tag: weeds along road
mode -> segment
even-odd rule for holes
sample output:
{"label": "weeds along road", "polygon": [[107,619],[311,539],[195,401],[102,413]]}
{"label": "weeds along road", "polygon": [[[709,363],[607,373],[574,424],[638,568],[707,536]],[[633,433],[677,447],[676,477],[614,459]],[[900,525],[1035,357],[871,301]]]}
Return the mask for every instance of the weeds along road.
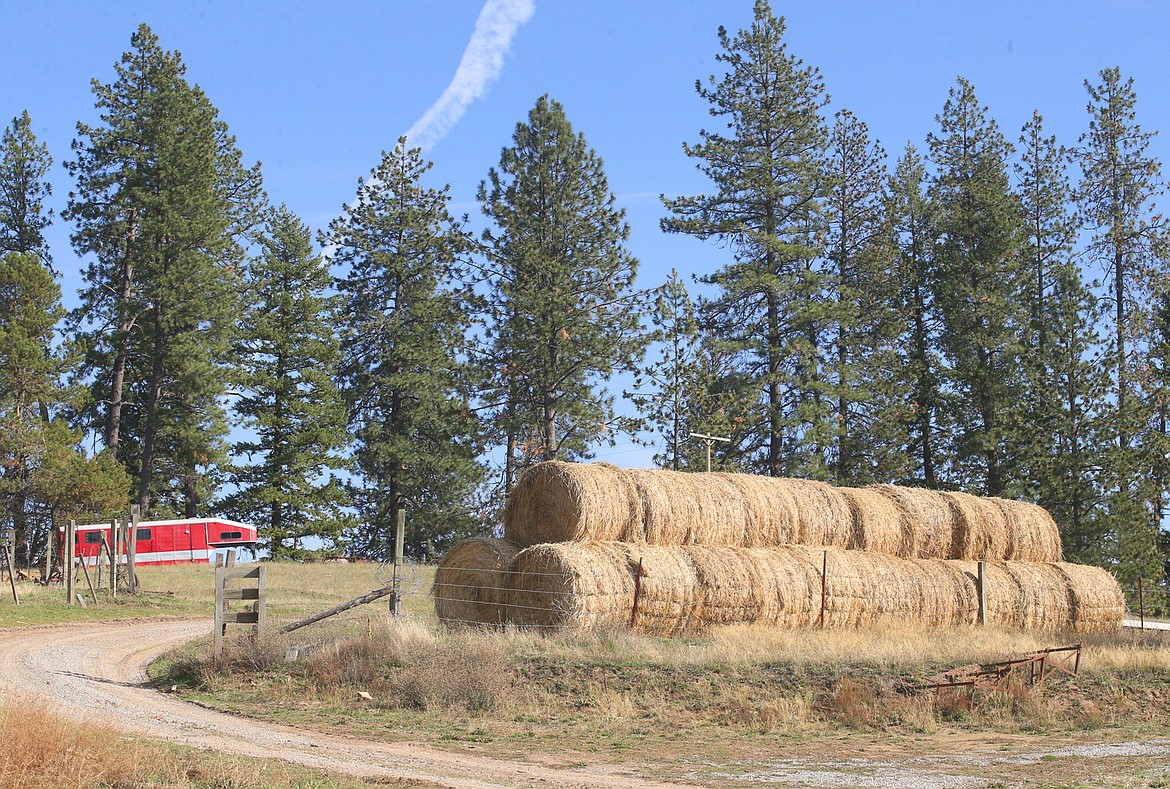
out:
{"label": "weeds along road", "polygon": [[216,712],[157,693],[146,685],[146,667],[152,659],[180,643],[209,633],[210,620],[124,621],[85,623],[0,630],[0,692],[22,695],[45,704],[48,709],[68,718],[92,721],[115,728],[189,746],[257,757],[282,759],[292,763],[351,775],[423,780],[458,789],[471,789],[541,785],[553,787],[657,787],[678,786],[650,781],[605,765],[566,770],[447,752],[420,745],[339,738]]}

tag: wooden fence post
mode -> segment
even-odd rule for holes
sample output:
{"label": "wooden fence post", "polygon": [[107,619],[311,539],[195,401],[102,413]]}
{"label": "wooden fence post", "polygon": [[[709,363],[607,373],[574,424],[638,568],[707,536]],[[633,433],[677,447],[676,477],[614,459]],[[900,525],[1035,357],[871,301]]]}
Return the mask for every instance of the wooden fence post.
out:
{"label": "wooden fence post", "polygon": [[86,579],[88,587],[90,590],[95,606],[98,605],[98,600],[95,588],[88,570],[87,563],[83,558],[80,563]]}
{"label": "wooden fence post", "polygon": [[822,629],[825,625],[825,616],[827,600],[827,566],[828,550],[823,551],[823,558],[821,592],[821,599],[819,625]]}
{"label": "wooden fence post", "polygon": [[[256,636],[260,634],[266,629],[266,566],[257,565],[250,569],[244,568],[215,567],[215,609],[213,641],[214,655],[217,661],[222,658],[223,640],[228,623],[253,624]],[[229,612],[226,608],[228,601],[254,601],[250,611]],[[256,579],[256,586],[248,588],[228,589],[226,584],[235,579]]]}
{"label": "wooden fence post", "polygon": [[63,548],[63,564],[62,568],[64,579],[67,602],[71,607],[74,603],[74,587],[75,583],[74,562],[77,536],[75,520],[71,519],[67,528],[65,538],[65,544]]}
{"label": "wooden fence post", "polygon": [[47,586],[52,574],[52,560],[54,537],[56,527],[54,523],[50,528],[46,540],[44,572],[42,582]]}
{"label": "wooden fence post", "polygon": [[987,605],[985,589],[985,562],[980,560],[977,564],[977,575],[978,613],[978,624],[984,627],[987,623]]}
{"label": "wooden fence post", "polygon": [[633,602],[630,621],[630,630],[634,629],[638,612],[641,590],[641,581],[644,574],[643,561],[641,557],[635,570]]}
{"label": "wooden fence post", "polygon": [[394,565],[390,606],[390,611],[393,616],[400,616],[402,597],[401,591],[403,563],[405,520],[406,516],[405,509],[400,506],[397,511],[397,516]]}
{"label": "wooden fence post", "polygon": [[128,534],[127,569],[128,592],[133,595],[137,595],[136,561],[137,539],[138,526],[140,518],[140,506],[135,504],[131,506],[130,524]]}
{"label": "wooden fence post", "polygon": [[8,532],[10,540],[6,540],[0,548],[3,552],[4,561],[8,573],[13,600],[16,605],[20,605],[20,600],[15,581],[15,563],[13,559],[13,549],[15,530]]}
{"label": "wooden fence post", "polygon": [[1139,575],[1138,585],[1139,601],[1139,605],[1140,629],[1145,630],[1144,619],[1144,586],[1143,577]]}

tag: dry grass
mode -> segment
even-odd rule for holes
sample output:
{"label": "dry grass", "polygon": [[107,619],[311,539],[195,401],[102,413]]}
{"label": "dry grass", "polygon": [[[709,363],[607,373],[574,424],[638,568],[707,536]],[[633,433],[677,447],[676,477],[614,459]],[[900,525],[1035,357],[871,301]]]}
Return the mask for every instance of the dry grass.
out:
{"label": "dry grass", "polygon": [[353,787],[365,785],[359,780],[332,776],[274,761],[227,757],[170,746],[127,735],[97,724],[78,724],[38,708],[34,700],[8,697],[0,700],[0,785],[8,789],[43,789],[47,787],[132,787],[152,785],[175,787],[235,787],[239,789],[270,787]]}

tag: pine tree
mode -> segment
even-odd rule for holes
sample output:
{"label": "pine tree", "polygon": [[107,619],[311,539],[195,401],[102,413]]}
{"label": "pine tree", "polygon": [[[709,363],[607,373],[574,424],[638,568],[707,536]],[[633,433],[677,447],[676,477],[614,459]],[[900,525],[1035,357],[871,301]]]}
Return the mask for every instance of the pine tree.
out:
{"label": "pine tree", "polygon": [[690,431],[705,432],[691,422],[697,411],[701,413],[708,398],[704,388],[704,372],[702,364],[702,341],[696,314],[696,306],[677,271],[672,270],[670,279],[659,289],[655,305],[653,324],[657,329],[653,339],[657,343],[658,355],[655,361],[640,368],[635,375],[633,390],[625,394],[643,415],[651,428],[663,441],[654,459],[660,467],[681,470],[690,466],[691,451],[688,443]]}
{"label": "pine tree", "polygon": [[344,404],[333,378],[339,362],[333,300],[324,294],[332,282],[327,262],[313,251],[310,229],[283,205],[271,214],[262,244],[262,254],[249,268],[246,291],[248,307],[244,312],[236,349],[243,392],[233,408],[253,437],[233,444],[233,456],[249,462],[237,464],[229,476],[236,489],[222,504],[229,516],[255,524],[272,558],[296,557],[303,537],[315,537],[338,541],[349,523],[342,510],[348,502],[342,483],[329,472],[346,466],[339,454],[348,441]]}
{"label": "pine tree", "polygon": [[901,350],[890,363],[890,389],[904,405],[894,410],[886,424],[897,437],[894,444],[904,447],[906,461],[900,477],[902,481],[930,488],[938,487],[947,466],[940,437],[949,428],[948,410],[942,389],[938,310],[933,298],[934,271],[931,209],[926,191],[927,175],[925,165],[915,146],[908,144],[890,179],[887,214],[891,234],[897,249],[894,279],[899,284],[891,309],[895,346]]}
{"label": "pine tree", "polygon": [[224,458],[227,421],[221,403],[226,377],[223,367],[230,350],[243,257],[240,238],[255,223],[261,198],[258,166],[245,170],[234,141],[204,93],[187,82],[180,54],[163,51],[149,28],[143,24],[131,38],[131,48],[115,67],[117,79],[109,84],[93,83],[102,123],[93,127],[79,122],[74,161],[66,164],[78,181],[65,215],[77,225],[72,238],[75,251],[93,258],[86,272],[81,306],[71,318],[86,357],[82,372],[91,385],[93,405],[86,415],[92,428],[101,430],[106,446],[136,477],[136,499],[146,512],[153,501],[159,511],[179,511],[191,517],[211,494],[208,471]]}
{"label": "pine tree", "polygon": [[470,244],[467,234],[448,212],[449,190],[425,187],[421,181],[431,166],[402,137],[393,152],[384,154],[369,180],[360,183],[357,198],[331,226],[322,244],[334,247],[333,260],[339,270],[337,286],[343,301],[341,380],[357,445],[354,455],[360,480],[355,492],[361,523],[350,537],[350,550],[359,555],[385,559],[393,555],[397,512],[407,511],[406,551],[416,557],[444,551],[451,543],[474,532],[472,498],[481,478],[479,425],[469,405],[469,378],[464,337],[470,321],[466,310],[470,297],[462,283]]}
{"label": "pine tree", "polygon": [[889,479],[894,451],[886,427],[893,398],[882,371],[889,369],[894,322],[890,318],[895,281],[892,275],[893,252],[887,227],[887,175],[884,149],[869,137],[868,126],[847,110],[838,111],[831,133],[825,168],[828,191],[826,209],[828,230],[826,250],[830,288],[829,301],[826,308],[833,347],[829,373],[835,416],[835,431],[832,470],[836,484],[870,483]]}
{"label": "pine tree", "polygon": [[1010,190],[1006,163],[1014,150],[977,100],[971,83],[960,77],[938,118],[939,132],[928,137],[931,155],[937,170],[931,189],[934,217],[936,279],[934,293],[942,320],[941,341],[947,358],[949,382],[954,391],[959,426],[955,456],[962,475],[956,481],[995,496],[1003,493],[1013,480],[1012,458],[1005,452],[1018,407],[1020,342],[1027,316],[1021,308],[1022,274],[1019,252],[1021,224],[1019,202]]}
{"label": "pine tree", "polygon": [[719,337],[740,355],[740,381],[764,395],[751,424],[759,429],[748,448],[754,469],[776,476],[795,473],[828,477],[827,452],[835,431],[820,364],[826,341],[821,313],[826,275],[815,265],[822,252],[823,225],[820,210],[826,191],[822,170],[828,134],[821,111],[828,102],[819,72],[789,53],[784,39],[785,25],[764,0],[757,0],[752,26],[732,36],[719,28],[721,51],[715,58],[727,68],[723,76],[696,83],[697,94],[710,104],[710,115],[732,134],[700,130],[701,141],[683,148],[714,185],[711,194],[662,200],[672,216],[662,221],[663,231],[719,240],[730,247],[736,259],[703,281],[717,287],[720,295],[706,304],[705,318]]}
{"label": "pine tree", "polygon": [[1051,136],[1045,136],[1042,117],[1037,111],[1020,133],[1021,158],[1015,167],[1025,226],[1024,260],[1029,322],[1023,341],[1026,388],[1022,395],[1020,439],[1014,449],[1026,471],[1016,494],[1035,499],[1050,510],[1062,528],[1066,557],[1100,564],[1105,536],[1100,509],[1099,469],[1105,460],[1099,449],[1107,439],[1099,431],[1106,383],[1096,328],[1097,304],[1083,278],[1074,253],[1078,225],[1070,211],[1071,193],[1067,174],[1068,152]]}
{"label": "pine tree", "polygon": [[56,326],[65,313],[60,303],[60,289],[46,265],[34,254],[9,253],[0,259],[0,513],[16,531],[17,546],[31,545],[38,554],[47,536],[63,518],[107,513],[115,507],[125,504],[129,481],[123,470],[108,457],[87,458],[78,447],[79,437],[59,415],[66,395],[58,384],[67,361],[53,350]]}
{"label": "pine tree", "polygon": [[513,139],[478,190],[484,214],[495,224],[483,236],[492,317],[486,344],[486,368],[495,371],[489,392],[497,431],[505,446],[504,491],[510,489],[517,472],[530,462],[587,456],[589,447],[623,429],[611,398],[601,387],[617,371],[632,370],[648,342],[639,318],[645,296],[633,288],[638,264],[624,246],[630,230],[608,187],[601,158],[572,127],[559,103],[543,95],[515,131]]}
{"label": "pine tree", "polygon": [[1154,134],[1143,131],[1136,119],[1136,93],[1132,79],[1123,79],[1117,67],[1101,70],[1098,85],[1084,81],[1089,97],[1089,131],[1080,138],[1078,156],[1083,174],[1076,194],[1082,220],[1091,237],[1084,249],[1087,263],[1103,272],[1111,314],[1107,326],[1111,374],[1111,412],[1107,416],[1112,446],[1104,468],[1110,473],[1103,479],[1114,548],[1110,559],[1117,563],[1117,575],[1124,585],[1135,586],[1139,576],[1154,578],[1161,574],[1158,534],[1161,526],[1158,506],[1164,491],[1153,489],[1158,475],[1149,473],[1163,461],[1157,454],[1159,442],[1148,432],[1157,412],[1157,396],[1148,390],[1149,354],[1155,327],[1155,311],[1164,288],[1167,268],[1162,246],[1163,221],[1154,204],[1164,191],[1160,175],[1161,163],[1148,152]]}
{"label": "pine tree", "polygon": [[0,257],[12,252],[37,255],[51,270],[51,256],[42,232],[51,224],[52,212],[44,207],[44,202],[51,194],[51,187],[46,179],[52,164],[47,145],[38,142],[31,128],[31,121],[27,110],[15,118],[0,138]]}

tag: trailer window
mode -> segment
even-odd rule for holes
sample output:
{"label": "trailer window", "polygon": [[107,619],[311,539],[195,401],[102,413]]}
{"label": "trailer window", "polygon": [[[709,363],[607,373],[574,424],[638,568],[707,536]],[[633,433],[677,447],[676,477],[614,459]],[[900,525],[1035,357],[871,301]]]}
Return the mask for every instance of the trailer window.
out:
{"label": "trailer window", "polygon": [[238,540],[242,538],[242,533],[238,531],[230,531],[228,532],[220,532],[220,540]]}
{"label": "trailer window", "polygon": [[87,544],[95,544],[103,542],[103,534],[99,531],[89,531],[84,533],[84,542]]}
{"label": "trailer window", "polygon": [[147,541],[151,539],[151,530],[148,528],[138,528],[136,531],[136,540],[143,541]]}

